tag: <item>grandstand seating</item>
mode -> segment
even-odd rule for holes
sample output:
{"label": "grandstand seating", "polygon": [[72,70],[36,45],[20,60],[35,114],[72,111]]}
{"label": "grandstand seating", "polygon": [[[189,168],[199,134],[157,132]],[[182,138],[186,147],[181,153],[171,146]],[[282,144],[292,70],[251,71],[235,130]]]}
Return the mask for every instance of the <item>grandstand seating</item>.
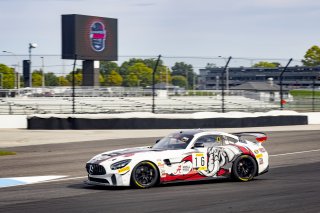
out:
{"label": "grandstand seating", "polygon": [[[5,97],[0,99],[0,114],[68,114],[72,113],[72,97]],[[110,113],[133,112],[150,112],[152,107],[152,96],[143,96],[141,97],[75,97],[75,107],[76,113]],[[170,96],[167,98],[162,98],[156,97],[155,102],[155,110],[159,113],[175,113],[198,112],[204,111],[221,112],[221,96]],[[225,96],[225,107],[226,111],[267,111],[273,109],[277,109],[278,105],[241,96]]]}

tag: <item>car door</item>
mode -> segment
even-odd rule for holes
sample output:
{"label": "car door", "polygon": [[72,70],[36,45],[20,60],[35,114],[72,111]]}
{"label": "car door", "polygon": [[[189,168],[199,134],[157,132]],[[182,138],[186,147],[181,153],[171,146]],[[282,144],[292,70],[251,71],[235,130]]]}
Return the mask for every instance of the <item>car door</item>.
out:
{"label": "car door", "polygon": [[195,153],[193,153],[193,167],[197,169],[199,173],[205,176],[212,177],[218,176],[217,175],[218,171],[220,170],[221,166],[225,164],[223,156],[224,154],[222,146],[224,144],[222,135],[206,135],[198,138],[195,143],[194,146]]}

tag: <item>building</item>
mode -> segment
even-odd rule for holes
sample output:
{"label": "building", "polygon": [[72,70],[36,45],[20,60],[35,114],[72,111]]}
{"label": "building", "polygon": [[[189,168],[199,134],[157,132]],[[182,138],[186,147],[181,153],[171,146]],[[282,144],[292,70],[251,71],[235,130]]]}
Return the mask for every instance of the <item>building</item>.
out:
{"label": "building", "polygon": [[[240,67],[236,68],[228,68],[224,76],[225,76],[224,84],[226,84],[225,89],[229,89],[229,87],[237,86],[249,81],[254,82],[265,82],[269,79],[272,78],[276,84],[279,84],[280,78],[280,74],[284,68],[266,68],[244,67]],[[294,67],[288,67],[283,76],[283,85],[288,88],[295,88],[312,87],[315,80],[315,87],[320,86],[320,67],[301,67],[298,66]],[[204,90],[220,90],[222,83],[221,79],[224,68],[215,67],[213,68],[200,69],[199,80],[199,89]]]}

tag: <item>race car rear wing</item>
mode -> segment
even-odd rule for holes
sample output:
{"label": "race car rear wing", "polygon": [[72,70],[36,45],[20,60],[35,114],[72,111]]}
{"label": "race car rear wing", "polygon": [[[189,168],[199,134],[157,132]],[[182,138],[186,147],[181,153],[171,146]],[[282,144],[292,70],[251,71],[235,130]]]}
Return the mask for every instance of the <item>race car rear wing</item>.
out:
{"label": "race car rear wing", "polygon": [[256,141],[260,143],[262,143],[266,141],[267,139],[267,135],[265,133],[261,132],[241,132],[237,133],[234,133],[232,134],[238,136],[240,141],[242,141],[244,136],[250,136],[255,137]]}

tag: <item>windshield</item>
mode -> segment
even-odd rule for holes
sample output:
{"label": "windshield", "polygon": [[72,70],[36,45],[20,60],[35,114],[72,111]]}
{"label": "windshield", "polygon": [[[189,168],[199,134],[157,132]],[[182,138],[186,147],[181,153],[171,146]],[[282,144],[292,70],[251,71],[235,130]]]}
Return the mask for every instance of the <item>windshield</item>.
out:
{"label": "windshield", "polygon": [[163,138],[151,148],[156,149],[185,149],[193,138],[193,135],[189,135],[181,133],[175,133]]}

